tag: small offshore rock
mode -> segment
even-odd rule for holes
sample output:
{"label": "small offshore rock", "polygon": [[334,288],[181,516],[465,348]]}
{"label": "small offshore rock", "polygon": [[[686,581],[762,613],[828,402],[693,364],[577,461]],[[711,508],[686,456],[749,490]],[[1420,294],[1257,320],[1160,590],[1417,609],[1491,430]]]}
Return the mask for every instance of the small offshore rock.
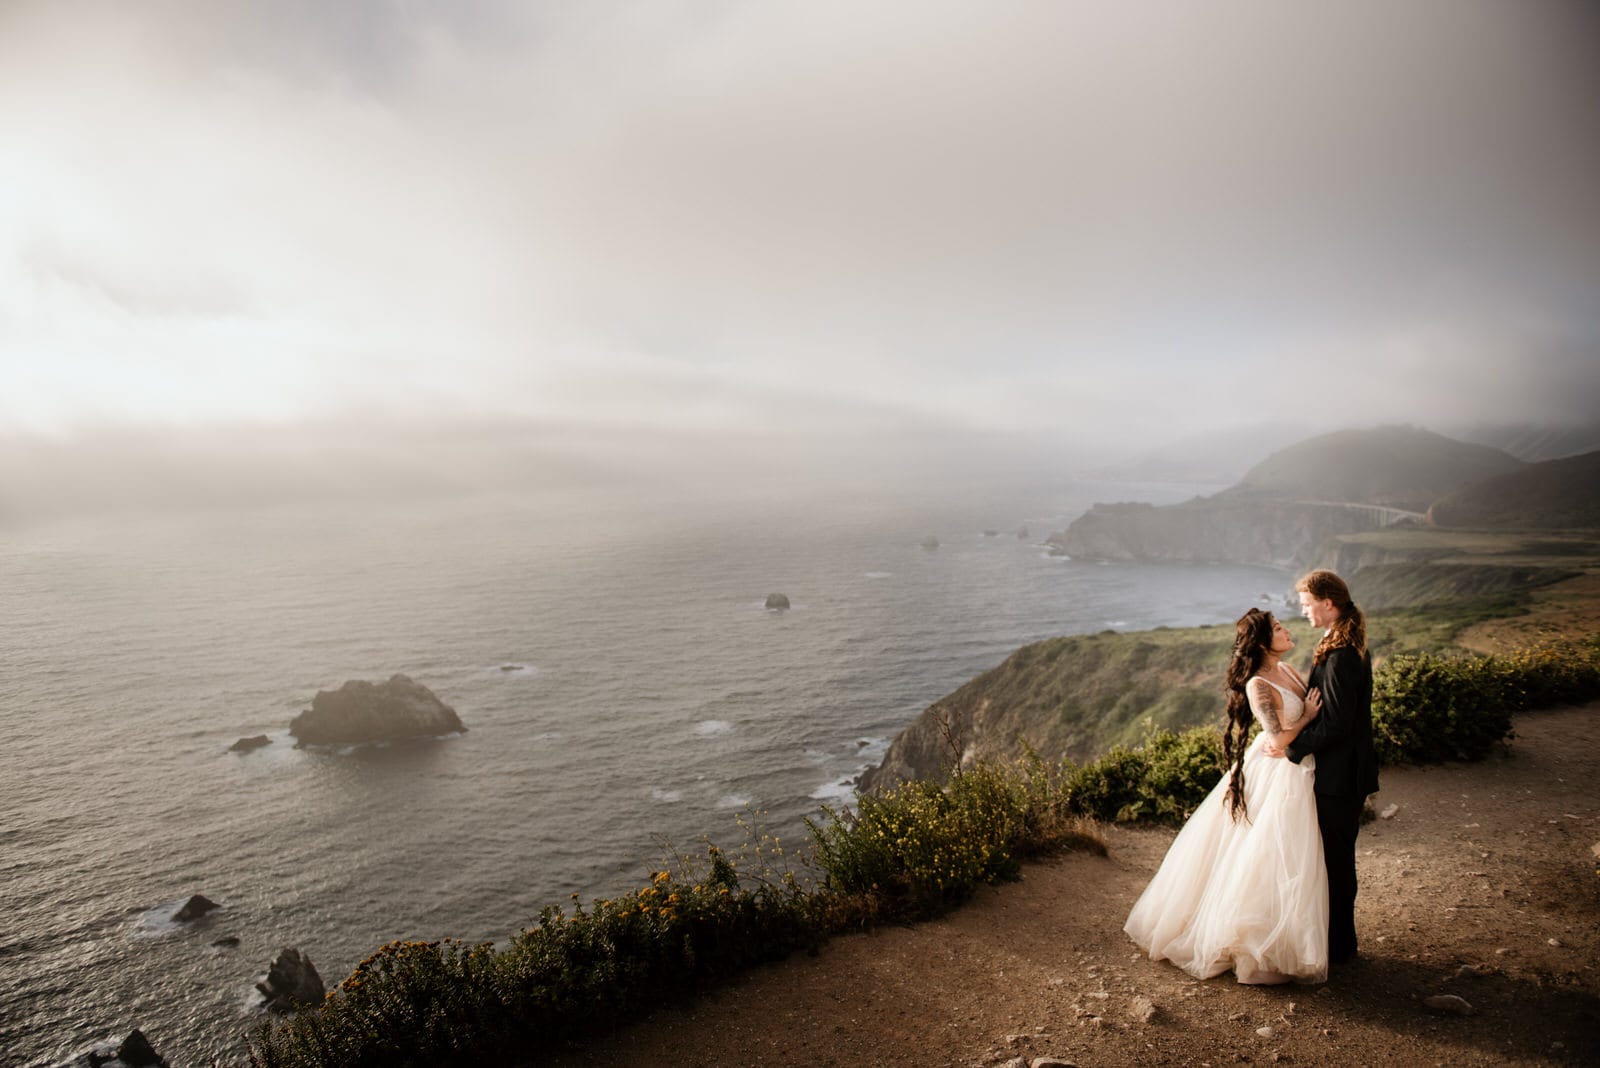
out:
{"label": "small offshore rock", "polygon": [[1464,999],[1455,995],[1443,994],[1431,996],[1425,999],[1423,1003],[1425,1007],[1434,1012],[1462,1016],[1468,1016],[1474,1013],[1473,1007]]}
{"label": "small offshore rock", "polygon": [[248,752],[271,745],[271,740],[269,736],[263,734],[239,739],[229,748],[230,752]]}
{"label": "small offshore rock", "polygon": [[772,610],[785,610],[791,607],[790,599],[786,594],[779,592],[770,593],[766,598],[765,603],[765,608]]}
{"label": "small offshore rock", "polygon": [[266,1007],[274,1011],[284,1012],[292,1010],[297,1004],[318,1005],[325,999],[325,987],[313,964],[295,948],[285,947],[273,962],[265,980],[256,984],[256,988],[264,995]]}
{"label": "small offshore rock", "polygon": [[454,710],[442,702],[431,690],[402,674],[395,674],[386,682],[377,684],[359,680],[346,681],[337,691],[320,691],[314,697],[311,709],[293,717],[289,729],[299,745],[347,744],[443,735],[467,730]]}
{"label": "small offshore rock", "polygon": [[1400,809],[1399,803],[1391,803],[1382,810],[1379,814],[1379,818],[1386,820],[1393,819]]}
{"label": "small offshore rock", "polygon": [[928,536],[921,543],[922,548],[932,550],[937,550],[940,546],[940,540],[935,536]]}
{"label": "small offshore rock", "polygon": [[167,1068],[167,1063],[156,1051],[140,1030],[136,1028],[127,1037],[117,1049],[117,1059],[132,1068]]}
{"label": "small offshore rock", "polygon": [[136,1028],[113,1051],[109,1046],[91,1051],[71,1063],[75,1067],[80,1065],[90,1068],[169,1068],[168,1064],[154,1049],[146,1037]]}
{"label": "small offshore rock", "polygon": [[176,922],[190,922],[222,906],[199,894],[195,894],[171,917]]}
{"label": "small offshore rock", "polygon": [[1143,996],[1137,996],[1132,1000],[1129,1010],[1130,1016],[1142,1023],[1149,1023],[1158,1013],[1158,1008],[1150,998]]}

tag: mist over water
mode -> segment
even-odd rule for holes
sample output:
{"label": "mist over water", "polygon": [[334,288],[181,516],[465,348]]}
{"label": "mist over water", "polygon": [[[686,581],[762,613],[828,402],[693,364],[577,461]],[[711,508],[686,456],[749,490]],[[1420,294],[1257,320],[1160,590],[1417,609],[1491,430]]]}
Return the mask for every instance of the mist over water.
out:
{"label": "mist over water", "polygon": [[[737,845],[736,812],[759,810],[763,826],[794,844],[821,803],[848,800],[851,782],[924,707],[1027,642],[1062,633],[1227,621],[1263,593],[1281,593],[1287,576],[1251,568],[1098,566],[1048,557],[1040,542],[1097,499],[1179,500],[1196,488],[1056,483],[941,496],[745,498],[618,501],[503,493],[403,502],[326,502],[60,519],[11,529],[0,546],[6,605],[0,768],[8,800],[0,820],[0,1046],[8,1063],[50,1062],[139,1025],[174,1064],[239,1055],[242,1035],[259,1019],[251,986],[283,945],[302,948],[332,987],[366,954],[391,938],[502,939],[532,922],[543,905],[629,890],[662,860],[662,842],[695,851],[703,837]],[[425,684],[460,712],[468,733],[434,741],[338,750],[294,750],[286,724],[321,689],[401,672]],[[197,891],[223,903],[223,910],[182,928],[166,918]],[[236,738],[264,732],[274,743],[245,756],[226,751]],[[793,608],[780,614],[762,607],[767,593],[786,592]]]}

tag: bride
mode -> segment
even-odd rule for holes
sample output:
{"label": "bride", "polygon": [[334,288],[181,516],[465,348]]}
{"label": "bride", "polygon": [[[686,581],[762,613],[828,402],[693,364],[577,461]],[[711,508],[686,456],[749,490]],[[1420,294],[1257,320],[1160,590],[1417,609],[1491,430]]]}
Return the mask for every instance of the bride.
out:
{"label": "bride", "polygon": [[[1223,743],[1230,770],[1201,804],[1173,842],[1159,870],[1130,913],[1124,929],[1153,960],[1167,959],[1200,979],[1232,970],[1240,983],[1322,982],[1328,971],[1328,887],[1313,792],[1314,758],[1308,755],[1299,765],[1263,753],[1267,737],[1285,747],[1320,711],[1320,697],[1280,658],[1295,645],[1289,633],[1271,614],[1252,607],[1239,621],[1227,674],[1228,720]],[[1263,732],[1245,749],[1252,720]]]}

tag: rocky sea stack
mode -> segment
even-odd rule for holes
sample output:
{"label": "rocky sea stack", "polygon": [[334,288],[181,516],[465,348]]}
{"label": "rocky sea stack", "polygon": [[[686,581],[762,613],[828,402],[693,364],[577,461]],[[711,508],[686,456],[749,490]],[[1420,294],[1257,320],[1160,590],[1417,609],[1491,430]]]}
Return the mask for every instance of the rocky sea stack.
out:
{"label": "rocky sea stack", "polygon": [[189,922],[199,918],[216,909],[221,908],[219,904],[200,894],[194,894],[188,900],[171,918],[176,922]]}
{"label": "rocky sea stack", "polygon": [[324,984],[311,962],[297,948],[285,947],[272,963],[266,979],[255,985],[265,998],[265,1006],[272,1011],[289,1012],[299,1005],[320,1005],[325,997]]}
{"label": "rocky sea stack", "polygon": [[359,680],[346,681],[337,691],[322,691],[316,694],[311,709],[295,717],[290,723],[290,732],[297,740],[297,746],[357,743],[443,735],[467,730],[456,713],[426,687],[401,674],[396,674],[386,682],[377,684]]}

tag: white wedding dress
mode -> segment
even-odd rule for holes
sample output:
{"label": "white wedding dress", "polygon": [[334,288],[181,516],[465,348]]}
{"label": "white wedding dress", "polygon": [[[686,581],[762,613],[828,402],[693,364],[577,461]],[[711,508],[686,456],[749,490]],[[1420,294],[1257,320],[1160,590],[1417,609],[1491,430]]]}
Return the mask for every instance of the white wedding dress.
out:
{"label": "white wedding dress", "polygon": [[1243,763],[1247,817],[1235,822],[1227,808],[1228,775],[1211,791],[1174,840],[1159,870],[1130,912],[1124,929],[1153,960],[1168,960],[1202,980],[1233,969],[1239,983],[1325,982],[1328,969],[1328,888],[1313,790],[1315,757],[1307,756],[1300,764],[1266,755],[1261,749],[1268,735],[1279,728],[1264,687],[1273,685],[1282,696],[1282,724],[1291,728],[1305,710],[1300,695],[1257,676],[1245,688],[1261,733],[1247,749]]}

